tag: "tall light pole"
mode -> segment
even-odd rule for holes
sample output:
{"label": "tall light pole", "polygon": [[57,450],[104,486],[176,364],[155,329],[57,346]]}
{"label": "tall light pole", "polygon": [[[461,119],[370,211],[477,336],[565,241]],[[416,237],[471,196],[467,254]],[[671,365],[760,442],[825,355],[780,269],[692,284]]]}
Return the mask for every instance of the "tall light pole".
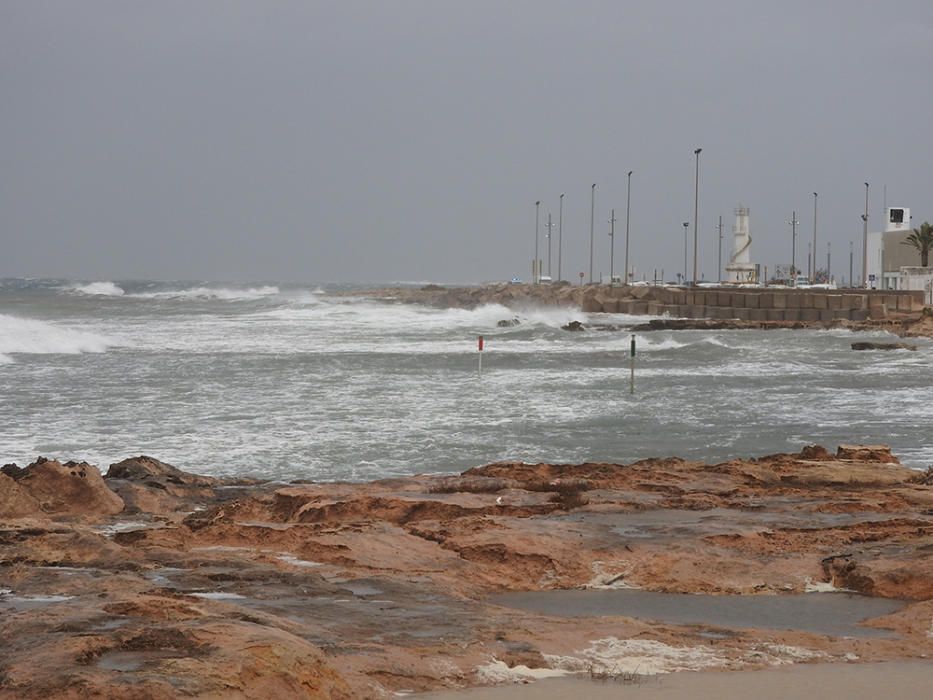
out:
{"label": "tall light pole", "polygon": [[816,281],[817,267],[816,261],[817,249],[817,216],[818,196],[818,192],[813,192],[814,200],[813,229],[813,240],[812,245],[813,257],[812,274],[809,282],[813,285]]}
{"label": "tall light pole", "polygon": [[792,284],[791,286],[796,287],[797,274],[795,262],[796,250],[796,228],[799,224],[799,222],[796,218],[796,210],[792,214],[792,220],[787,222],[792,228],[792,253],[791,272],[790,270]]}
{"label": "tall light pole", "polygon": [[559,211],[558,234],[558,281],[562,281],[562,214],[564,193],[561,193],[559,199]]}
{"label": "tall light pole", "polygon": [[807,276],[808,282],[812,282],[813,274],[813,270],[815,267],[815,258],[814,253],[812,249],[812,245],[809,241],[807,244],[808,248],[808,253],[807,262],[808,266],[807,271]]}
{"label": "tall light pole", "polygon": [[684,284],[687,285],[687,276],[688,254],[688,234],[689,222],[683,222],[684,232],[684,271],[683,276]]}
{"label": "tall light pole", "polygon": [[610,287],[614,286],[614,224],[616,220],[614,213],[614,209],[612,209],[610,219],[608,223],[610,223],[610,229],[609,233],[610,241]]}
{"label": "tall light pole", "polygon": [[550,211],[548,214],[548,220],[546,226],[548,233],[546,234],[547,242],[548,263],[547,270],[547,276],[552,280],[551,262],[552,260],[551,252],[552,232],[553,226]]}
{"label": "tall light pole", "polygon": [[623,279],[624,284],[629,284],[629,274],[630,270],[629,263],[629,250],[630,228],[630,212],[631,190],[631,177],[634,171],[629,171],[627,177],[628,180],[627,185],[626,221],[625,257],[625,273]]}
{"label": "tall light pole", "polygon": [[828,283],[832,280],[831,269],[831,242],[827,241],[827,259],[826,282]]}
{"label": "tall light pole", "polygon": [[849,269],[849,287],[854,287],[853,272],[854,274],[853,260],[854,262],[854,242],[850,241]]}
{"label": "tall light pole", "polygon": [[865,210],[862,216],[863,224],[863,245],[862,286],[868,288],[867,265],[867,244],[869,209],[869,183],[865,181]]}
{"label": "tall light pole", "polygon": [[595,201],[595,190],[598,184],[594,183],[591,186],[591,207],[590,230],[590,252],[589,281],[591,285],[593,282],[594,246],[594,223]]}
{"label": "tall light pole", "polygon": [[698,189],[699,167],[699,158],[702,148],[697,148],[694,152],[696,159],[695,190],[694,232],[694,247],[693,270],[693,285],[697,285],[698,245],[698,231],[697,227],[698,207]]}
{"label": "tall light pole", "polygon": [[533,271],[532,280],[533,284],[538,284],[538,259],[539,253],[538,249],[539,239],[539,214],[540,200],[535,202],[536,210],[535,218],[536,222],[535,229],[535,241],[534,250]]}
{"label": "tall light pole", "polygon": [[719,222],[717,227],[718,231],[718,269],[717,273],[718,277],[718,283],[722,285],[722,230],[723,228],[722,217],[720,214],[719,218]]}

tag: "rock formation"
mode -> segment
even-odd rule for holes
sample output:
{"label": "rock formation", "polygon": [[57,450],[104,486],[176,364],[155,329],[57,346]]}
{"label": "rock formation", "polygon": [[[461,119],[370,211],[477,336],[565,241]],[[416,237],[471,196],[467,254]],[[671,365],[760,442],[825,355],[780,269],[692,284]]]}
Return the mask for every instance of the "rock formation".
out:
{"label": "rock formation", "polygon": [[[928,474],[902,467],[886,446],[843,445],[834,453],[812,444],[799,452],[711,464],[666,457],[627,464],[490,464],[455,475],[410,477],[363,484],[231,484],[187,473],[148,457],[113,464],[104,480],[91,465],[40,460],[25,469],[6,468],[0,480],[0,698],[105,697],[383,698],[398,693],[495,682],[520,677],[524,667],[548,672],[587,671],[599,678],[634,654],[663,670],[662,658],[695,658],[697,668],[750,667],[806,660],[834,661],[906,659],[932,654],[933,582],[933,491]],[[494,593],[581,588],[756,596],[840,589],[907,602],[903,608],[869,623],[887,636],[835,636],[795,630],[735,628],[721,623],[668,623],[633,616],[557,617],[511,609],[488,599]]]}

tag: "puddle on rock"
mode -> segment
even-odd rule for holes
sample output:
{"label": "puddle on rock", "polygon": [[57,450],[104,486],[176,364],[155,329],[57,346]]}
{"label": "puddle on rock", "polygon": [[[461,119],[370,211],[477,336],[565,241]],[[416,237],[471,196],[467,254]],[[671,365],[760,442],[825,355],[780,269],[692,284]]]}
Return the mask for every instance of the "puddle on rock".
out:
{"label": "puddle on rock", "polygon": [[621,616],[687,625],[699,624],[727,628],[789,629],[833,636],[890,637],[892,632],[857,625],[861,621],[895,612],[906,604],[902,601],[842,593],[822,593],[756,596],[670,594],[631,589],[614,590],[568,590],[510,593],[494,596],[489,601],[495,604],[560,617]]}

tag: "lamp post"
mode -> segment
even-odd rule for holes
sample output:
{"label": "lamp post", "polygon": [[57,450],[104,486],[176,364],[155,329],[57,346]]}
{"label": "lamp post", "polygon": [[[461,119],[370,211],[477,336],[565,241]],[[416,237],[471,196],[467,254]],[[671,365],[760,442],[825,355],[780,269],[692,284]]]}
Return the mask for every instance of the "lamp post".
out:
{"label": "lamp post", "polygon": [[849,269],[849,288],[854,287],[853,275],[854,269],[853,265],[854,257],[854,242],[850,241]]}
{"label": "lamp post", "polygon": [[832,278],[831,271],[831,242],[827,241],[827,260],[826,281],[827,283],[831,282]]}
{"label": "lamp post", "polygon": [[627,185],[626,222],[625,256],[625,272],[623,280],[623,284],[629,284],[629,274],[630,270],[629,261],[629,249],[630,227],[630,212],[631,190],[631,178],[633,171],[629,170],[627,177],[628,180]]}
{"label": "lamp post", "polygon": [[816,259],[817,251],[817,216],[818,196],[818,192],[813,192],[814,200],[813,229],[813,240],[812,245],[813,257],[812,274],[809,282],[813,285],[816,281],[817,269]]}
{"label": "lamp post", "polygon": [[718,283],[722,285],[722,230],[723,228],[722,217],[720,214],[719,218],[719,222],[717,227],[718,231],[718,269],[717,273],[718,277]]}
{"label": "lamp post", "polygon": [[537,284],[538,280],[538,262],[539,222],[539,214],[540,200],[535,202],[536,210],[535,218],[536,222],[535,229],[535,241],[534,250],[533,271],[532,280],[533,284]]}
{"label": "lamp post", "polygon": [[790,275],[791,273],[791,286],[796,287],[797,274],[795,265],[796,245],[796,228],[799,224],[799,222],[796,218],[796,210],[792,214],[792,220],[787,222],[792,228],[792,258]]}
{"label": "lamp post", "polygon": [[562,214],[564,193],[561,193],[559,199],[559,211],[558,234],[558,281],[562,280]]}
{"label": "lamp post", "polygon": [[694,232],[694,247],[693,270],[693,285],[697,285],[698,246],[698,231],[697,227],[698,207],[698,189],[699,167],[699,158],[702,148],[697,148],[694,152],[696,159],[695,190]]}
{"label": "lamp post", "polygon": [[868,288],[867,255],[867,246],[868,224],[869,212],[868,208],[869,204],[869,183],[865,181],[865,210],[862,216],[863,224],[863,247],[862,286]]}
{"label": "lamp post", "polygon": [[612,209],[609,221],[610,225],[609,238],[610,236],[610,287],[614,286],[614,224],[616,220],[614,213],[614,209]]}
{"label": "lamp post", "polygon": [[685,241],[684,246],[684,269],[683,276],[684,284],[687,285],[687,275],[688,253],[688,234],[689,222],[683,222]]}
{"label": "lamp post", "polygon": [[546,226],[548,233],[546,234],[547,242],[547,250],[548,258],[547,275],[549,279],[552,279],[551,260],[552,262],[551,248],[553,224],[552,223],[551,214],[549,211],[548,216],[548,220]]}
{"label": "lamp post", "polygon": [[590,229],[590,252],[589,281],[591,285],[593,282],[594,246],[594,223],[595,201],[595,190],[598,184],[594,183],[591,186],[591,206]]}

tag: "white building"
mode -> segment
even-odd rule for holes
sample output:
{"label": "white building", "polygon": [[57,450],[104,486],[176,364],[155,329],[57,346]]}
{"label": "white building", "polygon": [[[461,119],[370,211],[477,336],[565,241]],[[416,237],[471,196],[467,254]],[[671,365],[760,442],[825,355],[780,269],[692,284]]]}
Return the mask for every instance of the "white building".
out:
{"label": "white building", "polygon": [[902,289],[901,269],[907,267],[914,268],[920,265],[920,255],[916,248],[903,244],[912,231],[910,209],[903,207],[888,207],[885,211],[884,231],[878,232],[869,232],[866,249],[867,287],[874,289]]}
{"label": "white building", "polygon": [[736,220],[733,230],[733,252],[730,258],[730,262],[725,266],[727,283],[758,283],[757,265],[750,261],[750,246],[752,241],[749,225],[749,208],[740,206],[734,210]]}

